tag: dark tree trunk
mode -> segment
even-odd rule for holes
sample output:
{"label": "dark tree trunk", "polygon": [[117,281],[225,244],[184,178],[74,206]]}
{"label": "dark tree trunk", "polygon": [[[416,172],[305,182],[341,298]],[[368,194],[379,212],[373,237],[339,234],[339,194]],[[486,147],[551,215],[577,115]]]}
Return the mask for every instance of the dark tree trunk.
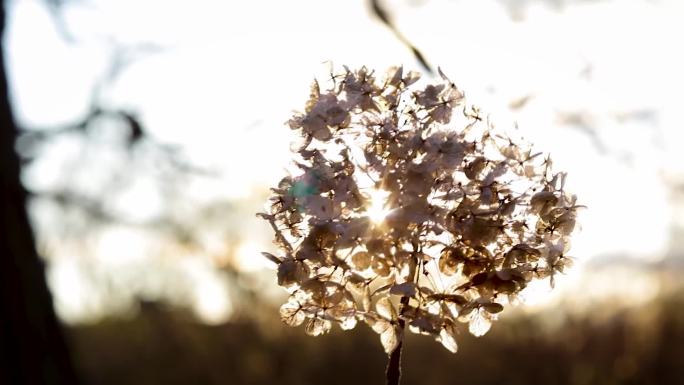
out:
{"label": "dark tree trunk", "polygon": [[[53,309],[52,300],[46,284],[43,265],[36,252],[32,233],[26,214],[26,192],[20,182],[19,160],[14,148],[17,131],[10,108],[3,50],[0,48],[0,384],[78,384],[64,338]],[[0,37],[4,37],[5,15],[5,2],[0,0]]]}

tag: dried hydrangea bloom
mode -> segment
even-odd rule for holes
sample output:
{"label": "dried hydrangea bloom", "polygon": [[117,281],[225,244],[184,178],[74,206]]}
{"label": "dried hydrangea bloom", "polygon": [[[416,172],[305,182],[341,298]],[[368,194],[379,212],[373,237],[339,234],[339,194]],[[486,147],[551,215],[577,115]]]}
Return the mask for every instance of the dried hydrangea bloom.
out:
{"label": "dried hydrangea bloom", "polygon": [[498,132],[476,107],[466,106],[463,93],[440,71],[441,82],[416,88],[419,74],[392,67],[382,79],[365,67],[354,71],[345,67],[343,72],[331,76],[329,88],[323,91],[315,80],[303,112],[296,114],[287,124],[305,140],[297,150],[293,175],[285,176],[273,190],[266,213],[258,214],[272,225],[280,255],[264,254],[278,265],[277,282],[291,293],[288,301],[279,309],[283,321],[292,327],[304,324],[306,333],[315,336],[328,332],[335,322],[343,329],[351,329],[361,320],[378,333],[385,350],[392,353],[401,340],[404,328],[434,337],[452,352],[457,352],[457,333],[466,328],[477,337],[486,333],[497,316],[532,280],[553,277],[572,263],[567,254],[576,218],[576,198],[564,190],[565,174],[552,172],[550,158],[534,151],[523,141]]}

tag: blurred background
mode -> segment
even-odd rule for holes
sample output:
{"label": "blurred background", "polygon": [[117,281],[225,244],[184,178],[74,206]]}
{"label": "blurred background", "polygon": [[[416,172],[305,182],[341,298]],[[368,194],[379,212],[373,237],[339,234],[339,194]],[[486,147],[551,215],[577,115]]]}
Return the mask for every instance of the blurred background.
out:
{"label": "blurred background", "polygon": [[455,356],[427,337],[409,336],[405,347],[403,381],[407,384],[682,384],[684,342],[684,118],[682,114],[684,3],[677,0],[296,0],[215,1],[207,0],[5,0],[4,62],[11,105],[18,130],[14,147],[21,161],[21,181],[28,193],[28,212],[52,301],[77,375],[84,384],[302,384],[382,383],[386,358],[376,334],[365,327],[315,338],[281,324],[277,310],[287,294],[277,285],[274,268],[259,252],[274,251],[269,225],[253,215],[263,209],[269,190],[285,173],[294,136],[283,122],[304,105],[313,76],[326,76],[329,64],[370,67],[381,71],[394,64],[434,74],[438,65],[498,126],[518,126],[525,137],[553,157],[556,169],[569,172],[568,186],[588,208],[580,213],[581,228],[572,239],[576,267],[558,279],[553,291],[547,281],[526,289],[525,304],[503,314],[487,336],[475,339],[464,330]]}

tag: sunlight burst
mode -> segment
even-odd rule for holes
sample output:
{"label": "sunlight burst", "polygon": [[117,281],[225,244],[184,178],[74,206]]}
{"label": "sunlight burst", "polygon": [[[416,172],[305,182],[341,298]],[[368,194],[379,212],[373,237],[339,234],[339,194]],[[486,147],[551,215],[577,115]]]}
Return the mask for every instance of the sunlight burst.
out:
{"label": "sunlight burst", "polygon": [[372,189],[368,191],[369,199],[370,203],[366,211],[366,215],[374,222],[379,223],[383,221],[390,211],[387,207],[387,199],[390,194],[389,192],[381,189]]}

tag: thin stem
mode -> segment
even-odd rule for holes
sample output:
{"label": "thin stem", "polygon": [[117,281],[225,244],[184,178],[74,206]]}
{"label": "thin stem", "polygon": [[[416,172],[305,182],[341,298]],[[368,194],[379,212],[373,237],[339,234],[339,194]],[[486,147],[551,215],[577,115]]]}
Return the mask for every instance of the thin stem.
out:
{"label": "thin stem", "polygon": [[[405,322],[401,317],[398,320],[398,343],[394,350],[390,354],[388,360],[388,365],[386,371],[386,385],[399,385],[401,374],[401,355],[403,344],[405,326]],[[418,242],[412,242],[413,250],[413,257],[409,265],[409,276],[412,282],[418,284],[419,270],[420,262],[418,256],[418,254],[421,249]],[[408,306],[410,298],[403,295],[400,301],[400,313],[403,313],[404,308]]]}
{"label": "thin stem", "polygon": [[388,359],[388,363],[386,371],[386,385],[400,385],[401,369],[401,355],[403,344],[404,324],[404,320],[399,321],[400,326],[399,337],[398,335],[399,341],[395,348],[390,354]]}
{"label": "thin stem", "polygon": [[[386,371],[386,385],[399,385],[401,374],[401,354],[403,345],[405,325],[405,321],[400,318],[398,321],[398,343],[394,350],[390,354],[388,360],[388,365]],[[409,301],[409,297],[402,297],[400,301],[402,310],[405,305],[407,305]]]}

